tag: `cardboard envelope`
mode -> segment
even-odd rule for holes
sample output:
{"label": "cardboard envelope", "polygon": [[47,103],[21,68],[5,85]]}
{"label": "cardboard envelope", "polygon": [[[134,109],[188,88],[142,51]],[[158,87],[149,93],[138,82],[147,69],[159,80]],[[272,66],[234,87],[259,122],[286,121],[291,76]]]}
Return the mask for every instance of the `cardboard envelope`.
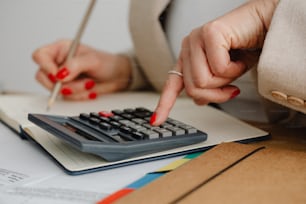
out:
{"label": "cardboard envelope", "polygon": [[139,203],[137,204],[192,203],[249,203],[275,203],[279,204],[284,203],[306,203],[306,153],[301,151],[296,151],[280,149],[255,145],[247,145],[235,143],[222,143],[173,171],[152,182],[138,190],[118,200],[116,203],[131,204]]}

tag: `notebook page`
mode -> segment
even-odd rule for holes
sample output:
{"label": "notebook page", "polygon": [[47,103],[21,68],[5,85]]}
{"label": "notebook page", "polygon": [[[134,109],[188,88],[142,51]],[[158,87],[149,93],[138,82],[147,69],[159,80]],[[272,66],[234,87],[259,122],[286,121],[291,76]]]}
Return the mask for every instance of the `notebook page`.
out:
{"label": "notebook page", "polygon": [[133,93],[127,92],[121,93],[101,96],[97,100],[87,101],[70,101],[58,99],[54,104],[48,112],[46,109],[49,96],[42,95],[22,94],[10,94],[0,95],[0,119],[6,123],[14,129],[19,132],[19,127],[25,127],[33,124],[27,119],[28,113],[43,113],[47,114],[70,115],[77,115],[81,112],[88,112],[104,110],[110,110],[116,108],[122,108],[142,106],[146,103],[146,107],[153,109],[158,99],[158,94],[148,92],[144,93],[132,92]]}

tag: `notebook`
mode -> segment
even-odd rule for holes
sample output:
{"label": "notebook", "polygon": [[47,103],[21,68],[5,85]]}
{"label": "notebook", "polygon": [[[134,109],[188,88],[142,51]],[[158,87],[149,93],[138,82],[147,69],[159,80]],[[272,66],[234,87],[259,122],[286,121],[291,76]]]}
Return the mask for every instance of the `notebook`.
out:
{"label": "notebook", "polygon": [[8,94],[0,95],[0,120],[19,135],[24,138],[33,141],[58,163],[68,174],[76,175],[128,165],[181,155],[194,152],[205,150],[222,142],[240,141],[244,142],[248,142],[265,139],[269,138],[269,133],[250,125],[219,110],[209,106],[196,106],[191,99],[184,97],[178,98],[170,114],[170,117],[180,120],[208,133],[207,141],[196,144],[139,157],[113,162],[107,162],[101,158],[91,154],[80,152],[44,130],[30,122],[27,118],[28,113],[43,113],[72,116],[77,115],[81,112],[87,112],[117,109],[123,109],[129,107],[144,107],[154,110],[159,98],[159,94],[151,92],[122,92],[101,96],[97,100],[89,101],[67,101],[59,99],[52,107],[50,111],[46,113],[46,106],[49,96],[45,95],[25,94]]}

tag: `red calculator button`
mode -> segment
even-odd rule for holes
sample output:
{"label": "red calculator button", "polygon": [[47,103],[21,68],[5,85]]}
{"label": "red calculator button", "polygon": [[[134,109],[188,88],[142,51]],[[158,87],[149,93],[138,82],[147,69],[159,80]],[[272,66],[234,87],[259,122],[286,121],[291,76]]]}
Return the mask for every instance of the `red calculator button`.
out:
{"label": "red calculator button", "polygon": [[110,117],[115,115],[111,112],[107,111],[100,111],[99,114],[100,116],[105,117]]}

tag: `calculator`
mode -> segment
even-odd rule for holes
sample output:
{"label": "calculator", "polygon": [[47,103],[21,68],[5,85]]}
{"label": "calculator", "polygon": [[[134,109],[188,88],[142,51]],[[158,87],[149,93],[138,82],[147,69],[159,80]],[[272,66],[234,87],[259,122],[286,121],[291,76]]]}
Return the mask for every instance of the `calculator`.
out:
{"label": "calculator", "polygon": [[194,144],[207,140],[207,134],[192,126],[178,120],[168,118],[161,126],[150,126],[150,119],[153,112],[146,108],[140,107],[135,108],[117,109],[108,111],[104,111],[85,113],[81,113],[76,116],[68,116],[28,113],[28,119],[35,124],[79,150],[85,152],[97,155],[101,157],[108,162],[112,162],[155,153]]}

